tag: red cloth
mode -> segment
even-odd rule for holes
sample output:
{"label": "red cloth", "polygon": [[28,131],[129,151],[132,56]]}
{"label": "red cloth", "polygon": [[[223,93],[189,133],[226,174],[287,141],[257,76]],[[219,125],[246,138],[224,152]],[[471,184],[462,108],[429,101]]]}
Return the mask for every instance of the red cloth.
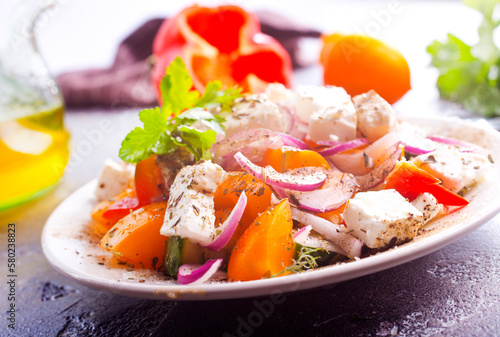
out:
{"label": "red cloth", "polygon": [[[110,108],[141,107],[152,106],[157,104],[156,96],[150,82],[149,72],[150,68],[149,58],[152,53],[152,44],[156,33],[164,19],[153,19],[146,22],[123,41],[119,46],[113,65],[106,69],[92,69],[65,73],[58,76],[57,81],[62,93],[66,106],[72,108],[86,108],[98,106]],[[280,42],[290,54],[294,68],[298,68],[307,65],[298,56],[298,40],[304,37],[317,38],[321,35],[319,31],[297,24],[286,18],[271,12],[258,12],[261,23],[262,32],[272,36]]]}

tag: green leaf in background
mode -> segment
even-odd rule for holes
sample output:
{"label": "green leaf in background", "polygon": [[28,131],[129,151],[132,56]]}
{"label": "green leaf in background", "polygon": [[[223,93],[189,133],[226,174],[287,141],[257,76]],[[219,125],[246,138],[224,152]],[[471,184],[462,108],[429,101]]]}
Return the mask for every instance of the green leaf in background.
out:
{"label": "green leaf in background", "polygon": [[493,18],[495,9],[500,4],[500,0],[464,0],[465,4],[479,11],[483,16],[483,20],[478,28],[479,42],[471,47],[454,35],[449,33],[445,42],[434,41],[426,48],[432,59],[432,65],[439,70],[439,76],[437,82],[437,86],[441,96],[446,99],[460,103],[467,109],[488,117],[500,115],[500,83],[499,79],[500,51],[494,42],[493,34],[500,23]]}

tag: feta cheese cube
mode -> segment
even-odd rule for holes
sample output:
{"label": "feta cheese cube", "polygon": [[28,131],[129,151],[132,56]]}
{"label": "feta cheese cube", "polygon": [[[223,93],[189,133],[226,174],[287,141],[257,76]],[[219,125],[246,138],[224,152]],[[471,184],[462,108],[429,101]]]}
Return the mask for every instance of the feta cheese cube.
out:
{"label": "feta cheese cube", "polygon": [[423,214],[395,190],[390,190],[371,191],[358,193],[353,198],[349,200],[343,214],[347,229],[352,231],[352,235],[365,242],[366,245],[371,248],[384,248],[396,244],[400,244],[412,239],[416,235],[418,230],[423,223]]}
{"label": "feta cheese cube", "polygon": [[440,147],[434,151],[426,154],[418,155],[411,160],[416,166],[426,171],[442,181],[442,185],[453,192],[458,193],[465,189],[469,188],[481,181],[487,171],[492,165],[487,156],[478,153],[466,152],[461,152],[458,150],[445,147]]}
{"label": "feta cheese cube", "polygon": [[[316,86],[298,86],[295,95],[296,101],[296,113],[303,122],[308,123],[311,116],[315,111],[331,107],[336,107],[338,108],[352,104],[351,98],[343,88],[331,86],[324,87]],[[348,109],[352,109],[349,106]]]}
{"label": "feta cheese cube", "polygon": [[371,143],[382,137],[394,129],[396,122],[395,112],[390,104],[386,101],[374,91],[370,90],[369,92],[353,97],[353,101],[357,112],[357,126],[358,130],[362,136],[367,138]]}
{"label": "feta cheese cube", "polygon": [[424,193],[419,195],[416,199],[412,201],[412,205],[420,211],[422,212],[423,216],[423,225],[431,220],[439,214],[443,209],[443,205],[441,205],[433,195],[429,193]]}
{"label": "feta cheese cube", "polygon": [[269,83],[266,88],[265,91],[266,96],[267,96],[270,101],[276,104],[286,104],[290,103],[293,98],[293,92],[285,87],[283,84],[279,83]]}
{"label": "feta cheese cube", "polygon": [[265,128],[278,132],[286,132],[287,126],[285,118],[277,105],[269,100],[265,95],[250,95],[236,100],[232,108],[232,113],[226,117],[226,121],[224,124],[226,137],[228,137],[239,132],[250,129]]}
{"label": "feta cheese cube", "polygon": [[96,196],[99,201],[107,200],[112,198],[124,190],[130,181],[134,176],[135,167],[127,164],[123,162],[119,163],[110,159],[106,159],[100,172],[95,193]]}
{"label": "feta cheese cube", "polygon": [[347,103],[341,106],[317,110],[310,116],[308,135],[314,141],[327,141],[329,140],[345,142],[356,138],[356,131],[357,127],[356,114],[354,107],[352,103]]}
{"label": "feta cheese cube", "polygon": [[191,241],[204,245],[210,244],[215,236],[215,224],[214,193],[221,182],[225,179],[227,174],[220,166],[209,161],[204,161],[192,166],[187,166],[180,170],[171,186],[169,198],[164,222],[160,230],[160,235],[171,236],[178,236],[190,239]]}

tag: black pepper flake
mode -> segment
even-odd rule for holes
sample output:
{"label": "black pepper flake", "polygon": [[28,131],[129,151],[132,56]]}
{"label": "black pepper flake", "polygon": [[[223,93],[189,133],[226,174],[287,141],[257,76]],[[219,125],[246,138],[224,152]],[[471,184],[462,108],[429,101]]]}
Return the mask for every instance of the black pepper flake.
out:
{"label": "black pepper flake", "polygon": [[365,167],[370,168],[371,164],[371,158],[365,153],[363,153],[363,155],[364,163]]}
{"label": "black pepper flake", "polygon": [[199,215],[200,210],[194,205],[192,206],[193,208],[194,213],[196,216],[200,216]]}
{"label": "black pepper flake", "polygon": [[263,195],[265,191],[265,187],[263,186],[261,187],[260,187],[256,194],[258,197],[259,197]]}
{"label": "black pepper flake", "polygon": [[298,199],[292,194],[289,195],[289,196],[293,204],[298,205],[296,206],[300,206],[300,203]]}
{"label": "black pepper flake", "polygon": [[112,238],[113,237],[115,232],[117,229],[117,227],[115,227],[109,231],[108,236],[110,238]]}
{"label": "black pepper flake", "polygon": [[436,163],[436,160],[434,156],[433,155],[429,155],[425,161],[429,163]]}
{"label": "black pepper flake", "polygon": [[174,207],[176,207],[179,202],[183,196],[183,192],[184,193],[183,191],[175,200],[173,206]]}

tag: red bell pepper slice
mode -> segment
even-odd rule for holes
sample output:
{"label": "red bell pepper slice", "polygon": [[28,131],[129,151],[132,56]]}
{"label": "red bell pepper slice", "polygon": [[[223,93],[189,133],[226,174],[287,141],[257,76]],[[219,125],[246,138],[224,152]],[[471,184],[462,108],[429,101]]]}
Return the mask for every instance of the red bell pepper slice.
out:
{"label": "red bell pepper slice", "polygon": [[106,209],[102,216],[106,219],[108,219],[116,223],[118,221],[128,214],[132,211],[140,207],[139,200],[135,197],[125,197],[116,201]]}
{"label": "red bell pepper slice", "polygon": [[149,204],[163,200],[164,193],[163,190],[163,178],[156,164],[156,156],[152,156],[137,163],[134,178],[134,190],[135,194],[121,196],[115,201],[103,212],[102,217],[109,220],[116,222],[128,214],[132,211]]}
{"label": "red bell pepper slice", "polygon": [[178,55],[182,58],[193,79],[194,87],[201,92],[209,81],[220,80],[225,87],[240,86],[246,92],[262,92],[268,83],[278,82],[288,87],[292,85],[292,67],[290,57],[284,48],[273,38],[260,32],[260,24],[256,15],[246,11],[240,7],[231,5],[225,5],[217,7],[203,7],[195,5],[183,10],[174,17],[165,21],[158,31],[153,44],[153,52],[156,58],[156,62],[152,74],[152,83],[160,99],[159,85],[165,73],[166,68]]}
{"label": "red bell pepper slice", "polygon": [[470,202],[440,185],[440,180],[409,162],[399,162],[394,169],[388,176],[385,181],[385,189],[395,189],[404,197],[412,201],[421,194],[426,192],[432,194],[438,201],[440,203],[447,206],[465,206]]}

